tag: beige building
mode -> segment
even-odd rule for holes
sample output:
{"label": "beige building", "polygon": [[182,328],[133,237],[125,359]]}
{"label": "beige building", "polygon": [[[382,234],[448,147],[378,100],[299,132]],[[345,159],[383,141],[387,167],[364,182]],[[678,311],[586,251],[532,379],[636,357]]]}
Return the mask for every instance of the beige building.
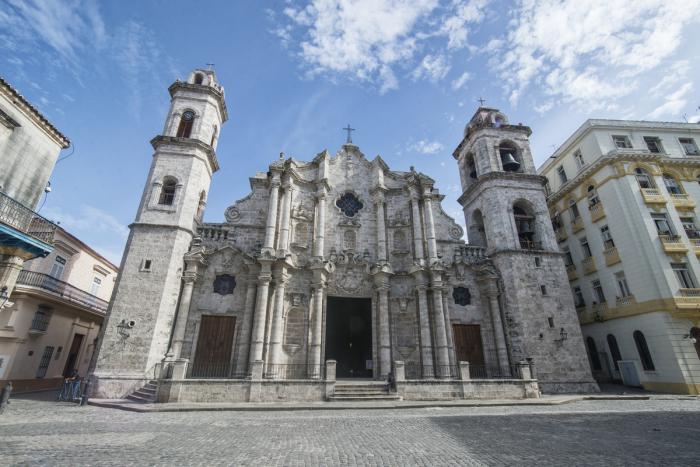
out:
{"label": "beige building", "polygon": [[55,234],[53,251],[45,258],[38,258],[25,262],[23,270],[19,273],[10,304],[0,315],[0,387],[4,386],[5,381],[12,381],[16,392],[59,387],[63,377],[76,368],[81,376],[86,374],[113,287],[118,270],[116,266],[63,229],[58,228]]}
{"label": "beige building", "polygon": [[696,394],[700,393],[700,265],[700,223],[697,218],[700,199],[700,124],[607,120],[587,120],[538,171],[549,180],[548,204],[560,248],[564,253],[569,278],[593,372],[599,381],[617,381],[651,390]]}

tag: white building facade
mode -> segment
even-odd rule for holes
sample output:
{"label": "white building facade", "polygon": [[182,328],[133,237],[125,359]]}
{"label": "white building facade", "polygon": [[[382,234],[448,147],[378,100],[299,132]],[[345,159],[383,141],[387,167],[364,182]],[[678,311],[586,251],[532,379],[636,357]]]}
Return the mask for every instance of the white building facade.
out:
{"label": "white building facade", "polygon": [[700,391],[700,280],[700,224],[697,218],[700,197],[700,124],[611,120],[587,120],[537,172],[548,178],[549,194],[547,200],[560,249],[564,253],[567,270],[593,372],[599,381],[618,381],[656,391],[696,394]]}

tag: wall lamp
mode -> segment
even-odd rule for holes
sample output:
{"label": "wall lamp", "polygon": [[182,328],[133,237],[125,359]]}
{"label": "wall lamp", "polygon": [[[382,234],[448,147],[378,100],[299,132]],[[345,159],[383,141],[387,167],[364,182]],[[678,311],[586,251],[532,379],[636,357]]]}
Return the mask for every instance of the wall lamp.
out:
{"label": "wall lamp", "polygon": [[561,327],[560,333],[560,337],[557,339],[555,339],[555,342],[564,343],[562,342],[568,339],[568,334],[563,327],[562,329]]}
{"label": "wall lamp", "polygon": [[0,311],[5,306],[9,299],[9,295],[7,291],[7,286],[3,286],[0,290]]}

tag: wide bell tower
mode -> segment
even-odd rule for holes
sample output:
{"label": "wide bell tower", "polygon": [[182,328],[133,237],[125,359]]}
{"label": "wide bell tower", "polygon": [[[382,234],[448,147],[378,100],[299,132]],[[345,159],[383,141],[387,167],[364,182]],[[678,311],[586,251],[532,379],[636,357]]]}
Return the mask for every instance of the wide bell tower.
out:
{"label": "wide bell tower", "polygon": [[186,278],[184,258],[190,247],[203,212],[212,176],[219,168],[215,152],[221,126],[228,118],[223,89],[212,70],[197,69],[192,72],[186,81],[177,80],[169,88],[171,103],[162,134],[150,140],[155,152],[135,220],[130,229],[111,303],[101,333],[94,375],[93,393],[100,397],[122,397],[152,378],[156,363],[161,361],[167,352],[181,288]]}
{"label": "wide bell tower", "polygon": [[484,247],[500,274],[499,299],[510,363],[532,358],[543,392],[581,392],[598,390],[590,372],[577,315],[563,260],[549,216],[543,177],[537,176],[529,144],[530,128],[521,124],[510,124],[507,117],[497,109],[481,106],[464,129],[464,138],[453,154],[458,163],[463,192],[459,199],[464,211],[469,243]]}

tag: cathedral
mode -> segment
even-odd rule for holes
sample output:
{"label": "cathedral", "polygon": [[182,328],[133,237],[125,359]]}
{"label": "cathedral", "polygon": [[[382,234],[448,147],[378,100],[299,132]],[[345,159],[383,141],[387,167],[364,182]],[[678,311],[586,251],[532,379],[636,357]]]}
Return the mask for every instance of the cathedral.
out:
{"label": "cathedral", "polygon": [[481,397],[537,397],[540,392],[595,392],[565,269],[548,214],[542,177],[536,175],[528,140],[530,127],[510,123],[501,111],[481,106],[470,120],[453,155],[460,172],[463,193],[459,198],[465,216],[469,243],[465,243],[463,229],[442,209],[444,198],[430,177],[414,169],[394,171],[378,156],[370,161],[349,138],[335,154],[324,151],[304,161],[281,154],[266,169],[250,178],[250,193],[224,210],[225,223],[204,223],[202,219],[211,180],[219,165],[215,150],[222,125],[228,119],[223,89],[212,70],[194,70],[187,79],[170,85],[171,105],[162,134],[153,138],[154,159],[128,240],[94,366],[92,395],[100,398],[149,397],[160,402],[219,401],[334,400],[358,382],[389,397],[409,399],[435,399]]}

